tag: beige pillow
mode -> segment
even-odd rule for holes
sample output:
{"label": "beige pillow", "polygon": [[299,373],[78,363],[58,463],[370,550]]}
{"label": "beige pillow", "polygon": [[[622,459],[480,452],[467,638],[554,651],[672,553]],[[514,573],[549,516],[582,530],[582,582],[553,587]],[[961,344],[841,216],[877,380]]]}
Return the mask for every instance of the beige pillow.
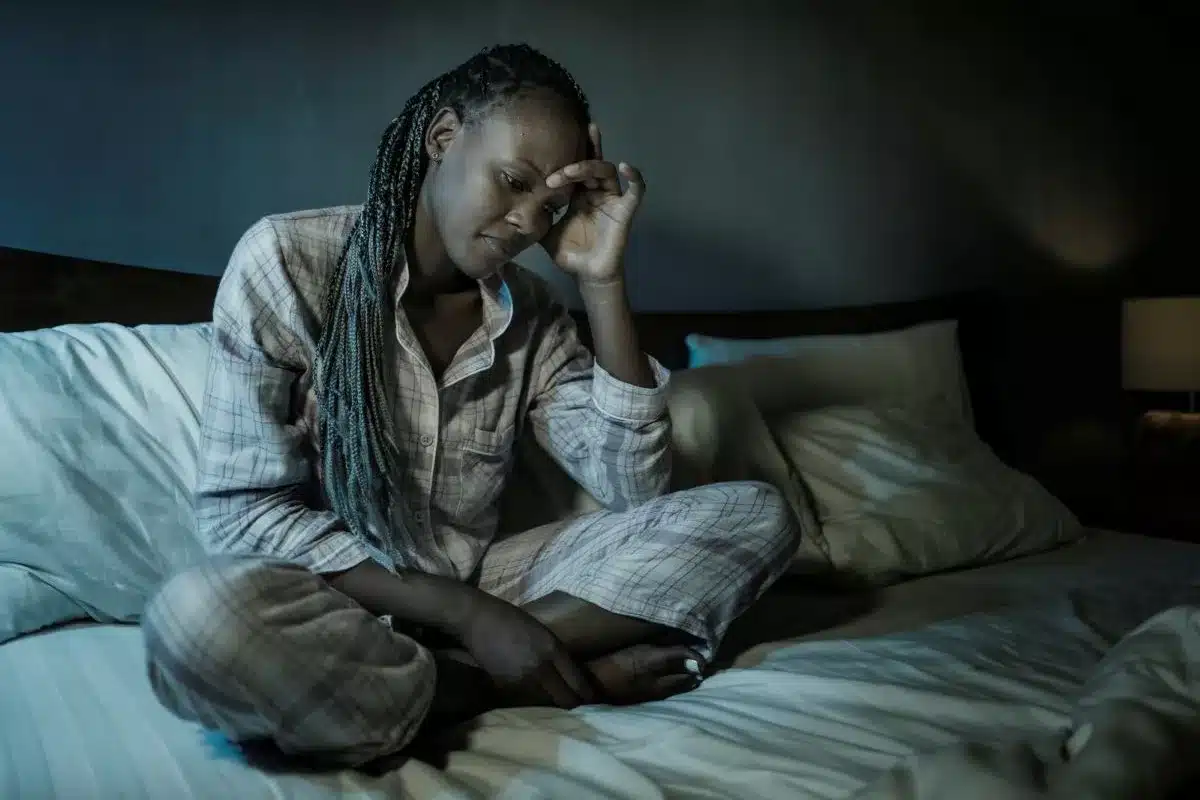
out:
{"label": "beige pillow", "polygon": [[[830,563],[822,544],[819,530],[805,486],[781,453],[754,401],[727,382],[724,367],[683,370],[672,375],[668,398],[668,411],[672,420],[672,492],[717,482],[745,480],[763,481],[779,487],[804,533],[794,570],[808,572],[827,572]],[[500,534],[519,533],[551,522],[602,509],[601,504],[570,478],[530,435],[519,439],[515,466],[501,501]]]}
{"label": "beige pillow", "polygon": [[[675,372],[667,402],[672,421],[672,491],[723,481],[758,480],[778,487],[803,532],[791,571],[798,575],[839,575],[877,586],[931,573],[991,563],[1047,550],[1078,539],[1083,530],[1072,513],[1032,478],[1006,466],[958,415],[940,413],[939,409],[842,406],[796,412],[755,397],[764,384],[738,380],[738,365],[722,365]],[[529,436],[520,443],[516,471],[504,496],[501,531],[515,532],[601,508],[600,504],[570,479]],[[771,397],[780,398],[787,390],[778,387]]]}
{"label": "beige pillow", "polygon": [[922,323],[903,328],[869,333],[809,335],[769,339],[730,339],[691,334],[686,338],[692,367],[728,365],[727,373],[747,388],[766,415],[776,410],[797,410],[843,405],[887,405],[946,414],[969,423],[973,420],[969,395],[958,342],[958,321],[949,319]]}
{"label": "beige pillow", "polygon": [[1053,549],[1079,538],[1083,530],[1074,515],[1036,480],[1004,464],[966,423],[928,418],[907,408],[834,407],[815,411],[786,413],[770,419],[770,427],[786,460],[805,483],[813,500],[833,569],[877,585],[931,573],[982,565]]}

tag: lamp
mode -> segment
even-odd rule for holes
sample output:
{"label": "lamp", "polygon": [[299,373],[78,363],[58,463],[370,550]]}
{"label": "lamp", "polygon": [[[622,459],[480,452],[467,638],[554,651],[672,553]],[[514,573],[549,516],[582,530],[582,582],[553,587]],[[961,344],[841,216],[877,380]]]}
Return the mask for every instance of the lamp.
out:
{"label": "lamp", "polygon": [[1200,388],[1200,296],[1194,297],[1152,298],[1126,300],[1123,307],[1122,332],[1122,361],[1123,387],[1128,390],[1181,393],[1188,393],[1189,412],[1196,412],[1196,395]]}

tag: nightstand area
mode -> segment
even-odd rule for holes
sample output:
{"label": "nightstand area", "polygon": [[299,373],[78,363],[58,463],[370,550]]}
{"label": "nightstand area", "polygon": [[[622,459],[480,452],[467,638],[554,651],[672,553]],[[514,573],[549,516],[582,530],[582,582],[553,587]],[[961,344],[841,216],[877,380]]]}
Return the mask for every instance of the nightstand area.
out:
{"label": "nightstand area", "polygon": [[[1200,295],[1125,299],[1122,312],[1122,385],[1126,392],[1149,394],[1156,398],[1140,406],[1145,412],[1138,417],[1130,445],[1127,513],[1129,529],[1143,534],[1200,542],[1200,421],[1196,401],[1200,386]],[[1169,398],[1185,396],[1187,412],[1150,410],[1157,408],[1181,408]]]}
{"label": "nightstand area", "polygon": [[1200,542],[1200,413],[1152,411],[1144,414],[1138,423],[1131,452],[1129,498],[1129,524],[1134,532],[1152,536]]}

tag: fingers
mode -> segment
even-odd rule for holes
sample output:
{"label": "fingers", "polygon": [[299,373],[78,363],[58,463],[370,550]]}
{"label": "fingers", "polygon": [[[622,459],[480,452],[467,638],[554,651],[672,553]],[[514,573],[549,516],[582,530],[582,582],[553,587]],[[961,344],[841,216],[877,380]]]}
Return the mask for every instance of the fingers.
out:
{"label": "fingers", "polygon": [[583,184],[588,189],[599,188],[609,193],[620,194],[620,187],[617,167],[609,162],[598,160],[588,160],[570,164],[548,176],[546,180],[547,186],[552,189],[571,183]]}
{"label": "fingers", "polygon": [[645,647],[639,653],[634,667],[637,672],[654,674],[675,675],[699,678],[703,677],[707,671],[708,665],[700,654],[690,646],[678,645],[662,647]]}
{"label": "fingers", "polygon": [[685,657],[683,665],[685,670],[695,677],[701,679],[708,674],[709,666],[703,656],[693,649],[689,649],[689,655]]}
{"label": "fingers", "polygon": [[640,171],[631,165],[622,161],[618,168],[620,173],[627,180],[627,193],[633,196],[636,202],[640,203],[645,193],[645,184],[644,179]]}
{"label": "fingers", "polygon": [[[571,183],[579,184],[590,190],[599,189],[607,193],[617,195],[631,195],[635,203],[640,203],[645,193],[645,182],[641,172],[630,164],[622,162],[618,165],[601,161],[585,161],[571,164],[551,174],[546,180],[547,186],[552,189]],[[622,194],[619,177],[625,177],[627,189]]]}
{"label": "fingers", "polygon": [[564,651],[556,653],[552,662],[562,679],[575,694],[583,704],[589,704],[595,702],[595,692],[590,678],[571,656]]}
{"label": "fingers", "polygon": [[708,670],[708,665],[700,654],[687,646],[660,649],[655,660],[659,669],[667,672],[654,680],[654,689],[659,696],[666,697],[693,690],[700,686]]}
{"label": "fingers", "polygon": [[603,160],[603,154],[600,129],[598,125],[594,122],[589,124],[589,137],[592,147],[592,157],[598,160]]}
{"label": "fingers", "polygon": [[537,674],[540,686],[555,706],[564,709],[571,709],[581,705],[582,701],[577,694],[568,684],[553,662],[544,664]]}
{"label": "fingers", "polygon": [[658,678],[654,684],[654,693],[661,697],[668,697],[694,690],[700,686],[701,680],[693,676],[686,675],[671,675]]}
{"label": "fingers", "polygon": [[567,709],[596,702],[594,688],[588,676],[565,651],[560,650],[552,655],[537,672],[538,680],[542,688],[553,704],[561,708]]}

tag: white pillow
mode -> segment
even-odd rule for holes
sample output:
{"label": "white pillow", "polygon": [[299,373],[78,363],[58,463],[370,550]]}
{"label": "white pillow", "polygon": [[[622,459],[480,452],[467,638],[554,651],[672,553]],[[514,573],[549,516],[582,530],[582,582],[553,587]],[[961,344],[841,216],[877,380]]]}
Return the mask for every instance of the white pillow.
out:
{"label": "white pillow", "polygon": [[940,320],[891,331],[867,334],[823,335],[773,339],[722,339],[692,333],[686,337],[690,366],[730,371],[729,380],[746,387],[765,413],[840,405],[890,405],[918,410],[930,416],[972,422],[972,411],[958,341],[958,321]]}
{"label": "white pillow", "polygon": [[767,423],[782,452],[805,483],[819,522],[823,548],[836,572],[854,575],[874,585],[935,572],[976,566],[1049,550],[1078,539],[1084,532],[1073,514],[1033,478],[1005,465],[967,424],[932,420],[902,408],[838,407],[783,415]]}
{"label": "white pillow", "polygon": [[199,432],[199,408],[204,387],[211,326],[207,325],[125,327],[99,324],[69,326],[0,336],[0,642],[57,623],[89,617],[98,621],[131,621],[139,617],[147,597],[168,574],[204,555],[193,529],[192,502]]}

